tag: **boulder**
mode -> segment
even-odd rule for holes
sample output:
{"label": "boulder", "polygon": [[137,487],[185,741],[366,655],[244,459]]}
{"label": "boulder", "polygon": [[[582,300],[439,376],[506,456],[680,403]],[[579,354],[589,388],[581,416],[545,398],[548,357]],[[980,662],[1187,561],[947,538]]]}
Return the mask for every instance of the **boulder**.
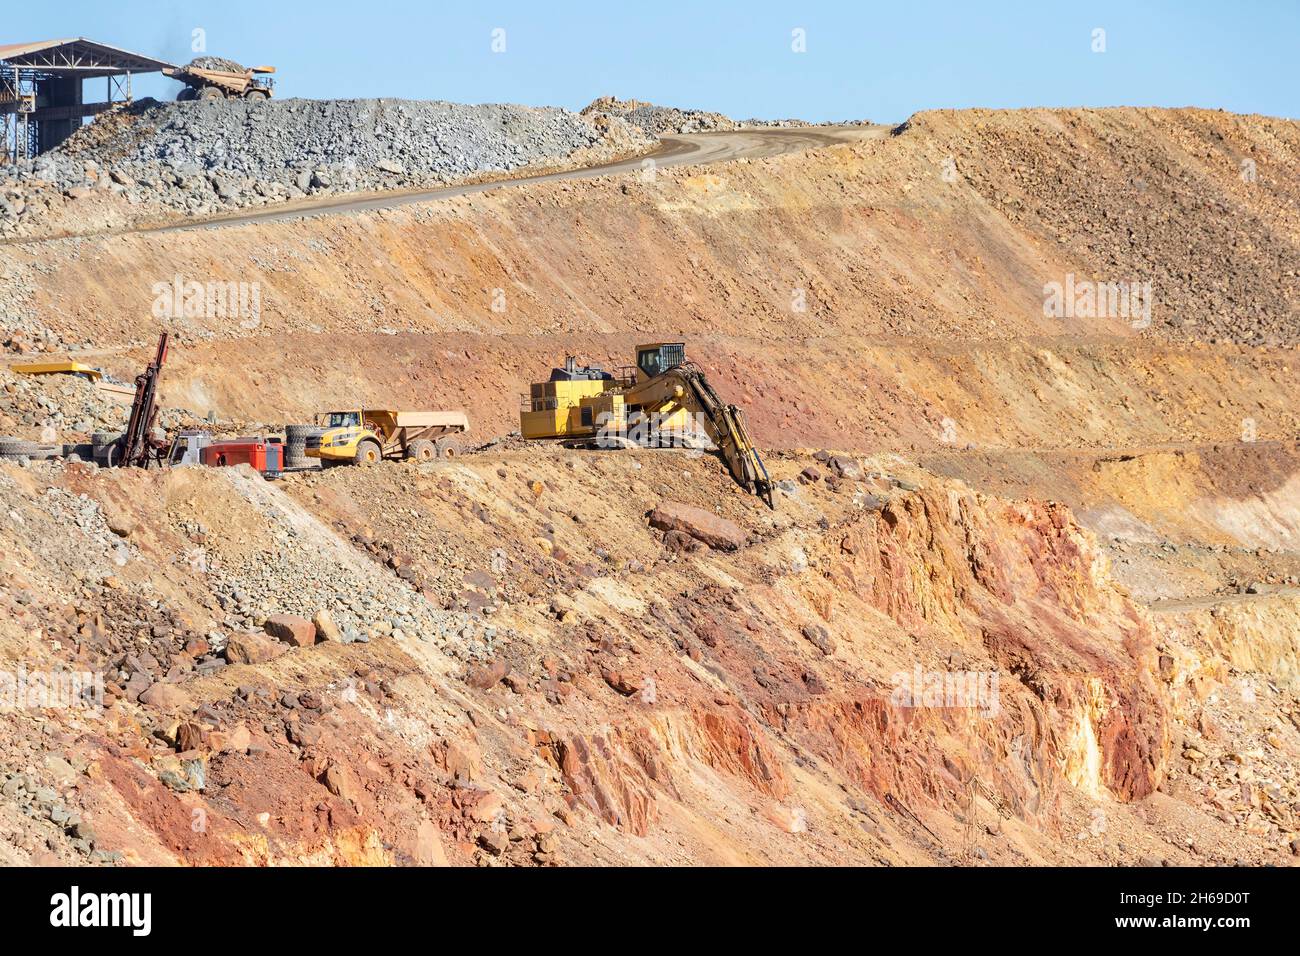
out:
{"label": "boulder", "polygon": [[667,532],[678,531],[698,540],[716,550],[737,551],[748,542],[748,534],[734,522],[700,508],[673,501],[663,501],[649,515],[650,526]]}
{"label": "boulder", "polygon": [[173,713],[192,709],[192,704],[187,694],[180,688],[173,684],[159,682],[152,685],[140,695],[139,702],[161,711]]}
{"label": "boulder", "polygon": [[110,531],[120,537],[126,538],[130,537],[137,527],[137,521],[118,505],[113,502],[104,502],[101,507],[105,521]]}
{"label": "boulder", "polygon": [[834,473],[843,478],[852,480],[861,477],[861,470],[855,461],[849,458],[837,455],[831,457],[827,463]]}
{"label": "boulder", "polygon": [[607,669],[602,669],[601,674],[606,683],[619,694],[626,696],[630,696],[641,692],[645,686],[645,681],[640,675],[628,672],[617,672]]}
{"label": "boulder", "polygon": [[323,609],[316,612],[313,618],[313,622],[316,632],[316,637],[319,642],[343,643],[343,639],[340,631],[328,610]]}
{"label": "boulder", "polygon": [[463,799],[467,815],[474,821],[481,824],[490,824],[498,820],[504,811],[504,803],[500,795],[493,791],[484,789],[476,791],[467,792]]}
{"label": "boulder", "polygon": [[296,615],[278,614],[268,618],[263,626],[267,634],[283,642],[296,647],[305,647],[315,645],[317,637],[317,626],[310,620]]}
{"label": "boulder", "polygon": [[808,624],[803,626],[802,631],[804,638],[814,645],[824,655],[829,656],[835,653],[836,647],[835,643],[827,628],[819,624]]}
{"label": "boulder", "polygon": [[344,800],[356,804],[358,793],[358,785],[354,776],[348,768],[338,763],[331,763],[326,769],[322,777],[321,781],[330,792]]}
{"label": "boulder", "polygon": [[496,685],[506,676],[510,669],[508,665],[501,661],[492,661],[483,666],[472,666],[468,669],[465,680],[468,685],[477,689],[486,690]]}
{"label": "boulder", "polygon": [[251,633],[232,635],[228,640],[226,650],[226,660],[232,664],[247,664],[254,665],[268,662],[287,652],[287,647],[283,644],[271,640],[259,634]]}
{"label": "boulder", "polygon": [[250,730],[244,725],[240,724],[228,731],[212,731],[209,735],[208,744],[210,749],[217,752],[227,752],[246,753],[252,742]]}
{"label": "boulder", "polygon": [[423,820],[417,829],[414,835],[412,855],[416,865],[428,867],[445,867],[449,865],[441,840],[441,834],[439,829],[432,821]]}

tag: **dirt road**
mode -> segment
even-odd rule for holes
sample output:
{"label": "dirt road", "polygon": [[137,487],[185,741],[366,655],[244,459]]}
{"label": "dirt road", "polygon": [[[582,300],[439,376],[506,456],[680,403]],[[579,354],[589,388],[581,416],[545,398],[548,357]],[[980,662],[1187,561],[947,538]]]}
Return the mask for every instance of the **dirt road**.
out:
{"label": "dirt road", "polygon": [[127,231],[132,232],[168,232],[261,222],[284,221],[322,214],[353,213],[476,193],[503,187],[557,180],[590,178],[642,169],[651,159],[657,167],[723,162],[744,158],[759,159],[805,149],[886,136],[892,126],[868,126],[753,129],[668,136],[662,138],[660,147],[652,153],[604,164],[537,175],[463,184],[429,190],[338,196],[279,205],[274,208],[198,221]]}

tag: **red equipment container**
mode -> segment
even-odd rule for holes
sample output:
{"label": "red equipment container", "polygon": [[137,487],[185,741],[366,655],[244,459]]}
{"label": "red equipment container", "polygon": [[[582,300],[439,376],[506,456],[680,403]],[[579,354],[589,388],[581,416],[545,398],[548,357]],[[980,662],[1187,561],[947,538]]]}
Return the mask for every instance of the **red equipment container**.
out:
{"label": "red equipment container", "polygon": [[247,464],[264,475],[275,476],[280,474],[283,469],[283,444],[265,439],[243,438],[231,440],[216,441],[203,448],[201,452],[201,459],[204,466],[218,467]]}

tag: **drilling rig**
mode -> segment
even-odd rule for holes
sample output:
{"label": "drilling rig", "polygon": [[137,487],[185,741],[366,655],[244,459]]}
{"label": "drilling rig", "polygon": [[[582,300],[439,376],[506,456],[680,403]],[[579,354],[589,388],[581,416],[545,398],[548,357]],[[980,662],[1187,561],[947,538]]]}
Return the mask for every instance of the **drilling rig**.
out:
{"label": "drilling rig", "polygon": [[159,410],[158,393],[161,375],[168,349],[169,334],[164,332],[160,336],[154,361],[135,380],[136,390],[126,430],[107,450],[103,460],[108,466],[133,466],[147,468],[155,464],[161,467],[165,464],[170,447],[168,443],[153,436]]}

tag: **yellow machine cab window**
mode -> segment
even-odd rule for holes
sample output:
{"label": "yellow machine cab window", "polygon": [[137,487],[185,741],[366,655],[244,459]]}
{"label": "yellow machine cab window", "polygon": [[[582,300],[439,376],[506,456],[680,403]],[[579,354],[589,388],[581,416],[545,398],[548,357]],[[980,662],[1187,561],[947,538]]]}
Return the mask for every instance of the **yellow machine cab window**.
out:
{"label": "yellow machine cab window", "polygon": [[637,351],[637,365],[641,372],[648,377],[652,378],[685,363],[684,343],[667,343],[639,347]]}
{"label": "yellow machine cab window", "polygon": [[360,416],[360,412],[333,412],[329,414],[328,425],[329,428],[351,427],[357,427],[361,425]]}

